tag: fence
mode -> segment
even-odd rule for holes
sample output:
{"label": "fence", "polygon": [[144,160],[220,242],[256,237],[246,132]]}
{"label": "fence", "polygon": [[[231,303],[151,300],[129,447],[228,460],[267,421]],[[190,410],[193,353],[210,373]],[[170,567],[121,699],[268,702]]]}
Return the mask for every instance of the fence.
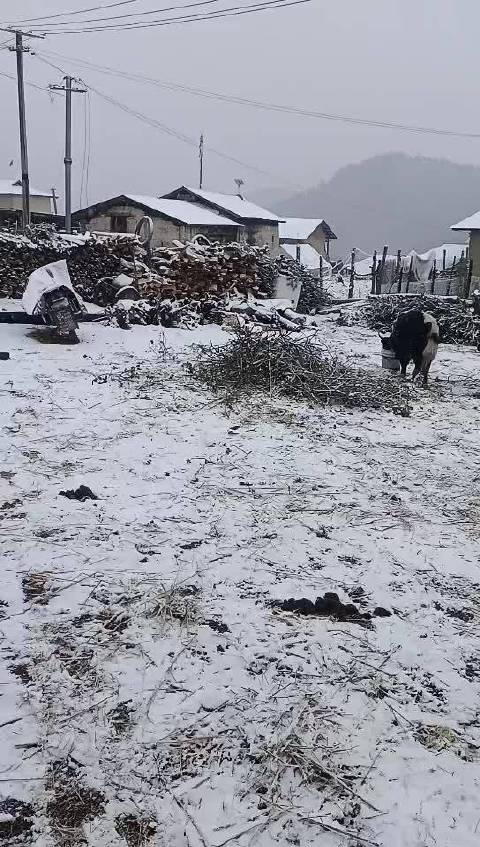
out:
{"label": "fence", "polygon": [[[388,246],[383,249],[381,258],[375,253],[372,260],[370,294],[375,295],[398,293],[409,293],[416,294],[425,293],[443,296],[456,296],[467,299],[472,293],[473,269],[473,261],[469,258],[467,246],[458,260],[454,257],[451,266],[447,268],[447,257],[444,249],[440,269],[435,258],[430,268],[430,261],[426,262],[427,273],[421,281],[414,271],[414,261],[412,257],[408,268],[399,250],[396,259],[388,258]],[[355,269],[355,251],[352,251],[350,266],[350,282],[348,294],[349,298],[353,298],[354,284],[356,278]]]}

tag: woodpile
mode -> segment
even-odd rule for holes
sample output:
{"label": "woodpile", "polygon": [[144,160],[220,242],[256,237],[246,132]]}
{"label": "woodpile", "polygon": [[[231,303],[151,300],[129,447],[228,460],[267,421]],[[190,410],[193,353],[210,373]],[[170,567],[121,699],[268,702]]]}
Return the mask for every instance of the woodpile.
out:
{"label": "woodpile", "polygon": [[0,232],[0,297],[21,298],[31,273],[42,266],[66,258],[73,285],[84,299],[95,302],[96,285],[101,278],[107,276],[116,276],[122,269],[122,258],[133,258],[135,246],[130,241],[79,239],[79,243],[73,243],[63,238],[51,227],[40,226],[31,228],[25,236],[16,235],[8,232]]}
{"label": "woodpile", "polygon": [[442,297],[430,295],[383,295],[369,297],[367,302],[354,312],[349,314],[345,312],[340,315],[338,322],[344,325],[359,324],[382,333],[390,332],[395,320],[400,313],[409,309],[418,308],[431,314],[437,320],[440,331],[440,342],[445,343],[452,343],[468,345],[478,345],[480,338],[480,317],[474,314],[474,309],[464,301],[456,297]]}
{"label": "woodpile", "polygon": [[291,280],[293,291],[303,287],[298,310],[308,314],[329,303],[330,299],[318,282],[308,271],[286,255],[272,256],[266,248],[240,243],[223,244],[212,243],[202,236],[193,242],[175,242],[172,247],[155,249],[150,253],[143,249],[136,238],[94,236],[88,238],[63,236],[49,226],[31,227],[25,236],[0,230],[0,297],[21,298],[31,272],[43,265],[66,258],[73,285],[83,299],[103,307],[112,306],[118,301],[118,288],[115,283],[122,273],[141,298],[157,308],[161,302],[210,302],[217,306],[225,305],[228,298],[251,295],[260,299],[274,296],[277,279],[281,276]]}

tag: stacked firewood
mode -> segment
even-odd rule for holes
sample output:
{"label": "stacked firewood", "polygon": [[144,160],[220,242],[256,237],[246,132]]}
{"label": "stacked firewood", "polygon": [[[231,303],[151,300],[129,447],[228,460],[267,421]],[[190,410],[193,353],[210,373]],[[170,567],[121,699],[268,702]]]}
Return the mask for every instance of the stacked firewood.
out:
{"label": "stacked firewood", "polygon": [[299,311],[309,313],[328,303],[330,298],[322,291],[318,282],[307,270],[286,255],[273,257],[266,248],[240,243],[222,244],[201,238],[194,242],[176,242],[170,248],[159,248],[147,253],[135,238],[109,237],[94,237],[69,240],[47,227],[32,227],[24,237],[0,231],[0,297],[21,297],[31,273],[41,266],[66,258],[73,286],[85,300],[104,307],[116,303],[118,291],[115,278],[124,273],[143,300],[155,305],[167,299],[172,302],[188,300],[196,302],[215,301],[220,305],[232,296],[252,295],[265,298],[274,296],[277,278],[281,276],[291,279],[292,292],[302,287]]}
{"label": "stacked firewood", "polygon": [[53,228],[43,226],[31,228],[25,237],[8,232],[0,232],[0,297],[20,298],[23,294],[30,275],[33,271],[44,265],[61,260],[66,258],[73,285],[82,297],[95,303],[95,292],[99,280],[106,276],[116,276],[122,269],[122,258],[133,258],[135,245],[130,241],[90,239],[86,240],[79,239],[79,243],[68,241],[57,234]]}

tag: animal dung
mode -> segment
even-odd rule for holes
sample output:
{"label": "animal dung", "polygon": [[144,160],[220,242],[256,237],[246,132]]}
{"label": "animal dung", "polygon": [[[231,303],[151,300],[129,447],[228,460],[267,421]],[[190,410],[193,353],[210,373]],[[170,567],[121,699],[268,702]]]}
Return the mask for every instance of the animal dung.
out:
{"label": "animal dung", "polygon": [[89,487],[82,484],[76,489],[67,490],[58,492],[63,496],[71,500],[76,500],[80,502],[84,502],[89,499],[92,500],[97,500],[99,499],[93,492]]}
{"label": "animal dung", "polygon": [[[305,598],[296,599],[290,598],[283,601],[274,601],[272,605],[284,611],[291,612],[305,616],[329,617],[342,622],[367,622],[372,620],[372,614],[369,612],[362,612],[352,603],[343,603],[336,592],[327,592],[322,596],[318,596],[315,601]],[[388,617],[392,613],[381,607],[377,607],[374,612],[373,615],[380,617]]]}

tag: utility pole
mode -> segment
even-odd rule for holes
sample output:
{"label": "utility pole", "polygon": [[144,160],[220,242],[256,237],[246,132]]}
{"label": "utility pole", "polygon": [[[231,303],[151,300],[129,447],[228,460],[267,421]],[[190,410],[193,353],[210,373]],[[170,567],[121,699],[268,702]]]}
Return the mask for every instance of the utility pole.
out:
{"label": "utility pole", "polygon": [[202,189],[203,185],[203,168],[204,146],[204,137],[202,132],[200,137],[199,150],[200,169],[199,180],[199,189]]}
{"label": "utility pole", "polygon": [[63,91],[66,95],[66,118],[65,141],[65,155],[64,159],[65,171],[65,229],[67,233],[71,233],[71,180],[72,158],[72,93],[86,93],[86,89],[82,88],[73,88],[72,84],[75,80],[70,76],[64,76],[65,86],[51,85],[48,88],[53,91]]}
{"label": "utility pole", "polygon": [[42,37],[19,31],[8,30],[12,35],[15,34],[15,45],[9,48],[11,51],[16,53],[17,77],[20,141],[22,180],[22,226],[24,230],[30,224],[30,200],[28,154],[25,101],[24,80],[23,53],[30,52],[30,48],[23,45],[23,36],[43,38]]}

